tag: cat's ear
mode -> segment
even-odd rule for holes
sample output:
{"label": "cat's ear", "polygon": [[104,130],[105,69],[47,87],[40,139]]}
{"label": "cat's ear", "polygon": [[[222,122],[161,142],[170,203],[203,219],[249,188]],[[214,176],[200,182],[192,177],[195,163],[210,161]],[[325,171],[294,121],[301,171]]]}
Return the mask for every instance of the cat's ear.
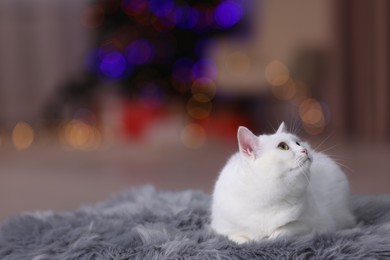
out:
{"label": "cat's ear", "polygon": [[248,129],[246,127],[240,126],[238,129],[237,135],[240,153],[242,154],[246,157],[253,159],[257,158],[256,157],[255,151],[257,150],[259,141],[257,136],[256,136]]}
{"label": "cat's ear", "polygon": [[276,132],[277,134],[282,133],[288,133],[287,127],[286,126],[284,122],[282,122],[279,127],[277,131]]}

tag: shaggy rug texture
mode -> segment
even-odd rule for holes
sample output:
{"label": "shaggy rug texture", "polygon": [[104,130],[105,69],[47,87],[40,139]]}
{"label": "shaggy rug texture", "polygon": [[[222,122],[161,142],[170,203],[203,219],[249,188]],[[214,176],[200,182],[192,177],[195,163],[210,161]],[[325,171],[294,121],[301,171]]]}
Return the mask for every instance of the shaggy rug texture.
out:
{"label": "shaggy rug texture", "polygon": [[210,217],[210,196],[200,191],[166,192],[157,191],[150,186],[130,190],[97,205],[84,207],[78,210],[65,212],[37,212],[21,214],[10,219],[0,226],[0,260],[29,259],[38,260],[53,259],[250,259],[390,259],[390,196],[353,196],[351,203],[359,222],[358,226],[353,229],[324,234],[312,234],[288,240],[283,239],[238,245],[212,232],[209,227]]}

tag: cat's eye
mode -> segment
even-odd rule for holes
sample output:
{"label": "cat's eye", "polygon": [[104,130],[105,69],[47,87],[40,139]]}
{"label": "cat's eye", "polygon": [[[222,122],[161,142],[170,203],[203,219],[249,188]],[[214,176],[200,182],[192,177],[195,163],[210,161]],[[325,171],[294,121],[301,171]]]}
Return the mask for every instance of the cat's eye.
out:
{"label": "cat's eye", "polygon": [[301,146],[299,142],[297,140],[296,144],[299,146]]}
{"label": "cat's eye", "polygon": [[284,142],[282,142],[278,144],[278,148],[282,150],[289,150],[289,146]]}

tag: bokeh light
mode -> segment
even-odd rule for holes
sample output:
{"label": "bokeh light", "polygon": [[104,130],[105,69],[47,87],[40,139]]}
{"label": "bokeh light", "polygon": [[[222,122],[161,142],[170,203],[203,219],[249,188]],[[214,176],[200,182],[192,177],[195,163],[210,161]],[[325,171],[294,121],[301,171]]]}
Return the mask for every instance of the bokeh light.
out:
{"label": "bokeh light", "polygon": [[304,100],[310,98],[312,95],[310,87],[304,82],[302,81],[293,80],[295,89],[295,96],[294,96],[292,101],[295,105],[299,106]]}
{"label": "bokeh light", "polygon": [[319,135],[323,133],[325,128],[321,126],[315,126],[308,124],[304,123],[303,126],[303,128],[308,134],[313,135]]}
{"label": "bokeh light", "polygon": [[323,102],[320,102],[320,103],[322,110],[325,122],[325,126],[329,124],[331,120],[331,111],[327,103]]}
{"label": "bokeh light", "polygon": [[139,39],[132,42],[126,49],[126,56],[129,62],[137,65],[144,64],[145,64],[151,61],[154,57],[155,53],[155,49],[153,45],[148,41],[143,39]]}
{"label": "bokeh light", "polygon": [[60,130],[60,140],[64,148],[71,149],[91,150],[96,149],[100,146],[102,139],[101,133],[97,128],[86,123],[80,120],[74,119],[65,124]]}
{"label": "bokeh light", "polygon": [[275,97],[281,100],[289,100],[293,98],[296,95],[297,91],[296,85],[294,80],[290,79],[288,82],[282,85],[277,86],[272,86],[272,91]]}
{"label": "bokeh light", "polygon": [[112,51],[105,54],[102,59],[99,66],[100,70],[103,74],[109,78],[118,78],[122,77],[125,73],[127,68],[127,64],[126,60],[122,54],[120,52],[116,51]]}
{"label": "bokeh light", "polygon": [[24,122],[18,122],[13,129],[12,134],[12,142],[14,146],[17,150],[24,150],[30,147],[33,143],[35,134],[33,128],[28,124]]}
{"label": "bokeh light", "polygon": [[74,112],[74,114],[73,118],[80,121],[84,122],[90,125],[95,126],[97,125],[97,119],[94,113],[90,110],[86,108],[80,108]]}
{"label": "bokeh light", "polygon": [[239,22],[243,15],[243,9],[241,5],[238,1],[230,0],[222,2],[220,5],[219,4],[215,10],[214,15],[215,20],[219,27],[223,28],[227,28],[231,27]]}
{"label": "bokeh light", "polygon": [[322,107],[321,105],[316,99],[308,98],[303,101],[299,107],[299,114],[303,124],[305,131],[306,131],[310,134],[315,135],[322,133],[324,129],[325,125],[325,120]]}
{"label": "bokeh light", "polygon": [[191,91],[192,93],[192,97],[196,100],[200,102],[210,102],[214,97],[216,93],[216,86],[213,80],[203,77],[205,78],[200,78],[195,80],[192,85]]}
{"label": "bokeh light", "polygon": [[[119,1],[104,1],[98,5],[92,2],[88,8],[91,15],[85,17],[98,17],[95,27],[98,23],[102,25],[96,32],[96,47],[88,52],[85,59],[85,67],[97,76],[97,80],[112,83],[119,83],[118,88],[131,95],[138,93],[144,83],[138,80],[145,69],[154,69],[159,71],[161,76],[157,79],[149,77],[163,87],[164,94],[175,95],[189,95],[193,82],[201,78],[209,78],[214,81],[219,76],[216,64],[210,59],[205,58],[211,44],[220,32],[228,33],[231,27],[239,22],[245,14],[244,1],[240,0],[195,1],[159,0],[121,0]],[[251,61],[248,56],[241,53],[235,53],[232,58],[232,65],[236,74],[245,75],[251,67]],[[201,99],[201,95],[195,95]]]}
{"label": "bokeh light", "polygon": [[280,86],[284,84],[290,79],[288,67],[283,63],[279,61],[275,60],[276,61],[271,62],[266,66],[265,71],[265,76],[267,81],[273,86]]}
{"label": "bokeh light", "polygon": [[212,108],[212,104],[211,102],[206,100],[204,101],[200,101],[192,97],[189,100],[187,103],[187,111],[190,116],[195,119],[204,119],[210,116],[210,115]]}
{"label": "bokeh light", "polygon": [[121,52],[115,50],[111,50],[107,48],[94,48],[88,53],[85,59],[85,66],[88,70],[104,77],[104,78],[119,79],[129,75],[133,69],[131,65],[127,62],[125,58]]}
{"label": "bokeh light", "polygon": [[155,15],[159,17],[169,16],[168,15],[174,10],[175,6],[174,1],[172,0],[163,0],[165,1],[157,0],[149,0],[149,10]]}
{"label": "bokeh light", "polygon": [[321,121],[322,109],[320,104],[317,100],[312,98],[307,98],[309,99],[304,100],[299,107],[299,114],[303,121],[307,123],[313,124],[313,125],[318,123]]}
{"label": "bokeh light", "polygon": [[[117,2],[104,4],[102,27],[98,32],[97,47],[89,52],[85,60],[86,68],[97,75],[99,80],[107,81],[111,83],[119,83],[119,87],[130,97],[135,97],[140,107],[146,106],[160,106],[165,103],[168,96],[179,95],[179,99],[186,101],[186,115],[192,121],[203,123],[209,121],[213,107],[213,100],[216,94],[216,80],[218,76],[218,68],[213,60],[205,57],[210,45],[219,32],[228,32],[230,28],[239,23],[245,14],[243,0],[191,1],[163,0],[122,0]],[[92,129],[96,128],[96,124],[82,116],[75,116],[67,124],[64,136],[65,143],[72,147],[77,148],[83,147]],[[231,54],[230,63],[233,73],[243,76],[252,68],[252,61],[247,54],[240,52]],[[150,71],[158,71],[151,75]],[[83,114],[85,110],[78,113]]]}
{"label": "bokeh light", "polygon": [[203,146],[206,140],[206,132],[203,126],[200,125],[195,123],[191,123],[187,125],[186,125],[182,131],[181,134],[181,140],[184,145],[189,148],[195,149],[199,148]]}
{"label": "bokeh light", "polygon": [[180,6],[175,9],[175,15],[174,13],[175,21],[175,22],[179,28],[184,29],[193,29],[197,24],[199,19],[199,15],[198,10],[194,8],[189,6]]}
{"label": "bokeh light", "polygon": [[196,62],[193,67],[193,78],[197,79],[198,78],[206,77],[214,80],[217,78],[218,74],[218,70],[216,65],[212,60],[205,58],[203,58]]}

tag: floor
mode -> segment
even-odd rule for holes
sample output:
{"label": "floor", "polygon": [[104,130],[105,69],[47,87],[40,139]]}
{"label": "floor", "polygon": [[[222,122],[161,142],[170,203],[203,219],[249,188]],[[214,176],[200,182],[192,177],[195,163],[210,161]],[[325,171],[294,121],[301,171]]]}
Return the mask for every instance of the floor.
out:
{"label": "floor", "polygon": [[[0,147],[0,223],[11,216],[24,211],[47,210],[64,210],[77,208],[83,205],[97,202],[128,188],[149,183],[160,189],[168,190],[199,189],[210,192],[219,171],[223,166],[228,157],[235,151],[235,144],[231,143],[227,144],[220,141],[206,143],[201,149],[189,149],[180,144],[157,144],[131,143],[107,147],[96,151],[67,151],[57,145],[49,144],[43,144],[35,145],[26,151],[18,152],[11,148]],[[355,144],[356,145],[340,145],[332,149],[331,153],[339,159],[350,180],[353,193],[376,194],[390,193],[390,146],[375,147]]]}

